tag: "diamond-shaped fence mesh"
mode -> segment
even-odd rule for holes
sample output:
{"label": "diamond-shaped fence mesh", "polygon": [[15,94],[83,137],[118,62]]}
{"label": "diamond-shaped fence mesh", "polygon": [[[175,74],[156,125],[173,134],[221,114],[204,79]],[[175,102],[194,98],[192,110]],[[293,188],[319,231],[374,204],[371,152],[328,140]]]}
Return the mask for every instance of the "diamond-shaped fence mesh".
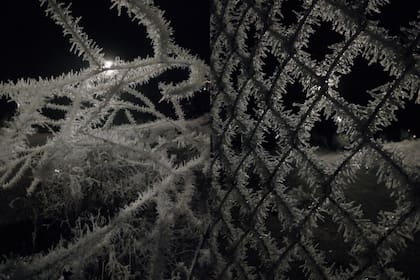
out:
{"label": "diamond-shaped fence mesh", "polygon": [[[302,1],[258,0],[214,0],[212,4],[211,29],[211,65],[215,87],[213,99],[213,160],[211,166],[214,195],[212,199],[213,218],[203,239],[194,269],[199,278],[230,279],[415,279],[419,264],[420,192],[418,163],[396,147],[380,139],[381,131],[396,121],[396,112],[406,105],[419,103],[419,24],[415,17],[407,27],[397,32],[381,27],[381,9],[387,1],[306,0]],[[328,146],[337,145],[317,131],[319,124],[328,122],[334,127],[341,150],[333,153],[323,152],[313,143],[324,143]],[[352,75],[364,68],[370,76],[357,83]],[[415,150],[418,144],[414,141],[405,144]]]}

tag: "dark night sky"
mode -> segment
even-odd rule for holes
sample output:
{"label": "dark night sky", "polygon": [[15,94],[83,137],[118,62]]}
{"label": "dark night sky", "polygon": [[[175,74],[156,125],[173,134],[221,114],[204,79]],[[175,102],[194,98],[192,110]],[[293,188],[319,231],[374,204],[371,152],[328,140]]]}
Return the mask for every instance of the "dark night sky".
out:
{"label": "dark night sky", "polygon": [[[45,15],[44,9],[40,7],[38,1],[24,1],[8,0],[3,3],[0,12],[0,29],[2,40],[0,56],[3,66],[0,71],[0,81],[15,80],[19,78],[46,78],[82,68],[87,66],[79,57],[69,52],[70,46],[67,39],[63,37],[61,28]],[[119,17],[116,9],[110,10],[111,2],[106,0],[72,1],[60,1],[67,3],[72,2],[72,15],[82,17],[80,24],[91,39],[103,48],[106,58],[112,58],[118,56],[126,61],[153,54],[150,41],[146,36],[146,28],[131,21],[124,10]],[[165,18],[170,21],[177,44],[209,63],[209,4],[207,0],[160,0],[154,2],[165,11]],[[209,97],[201,94],[196,97],[190,102],[194,104],[192,111],[185,112],[193,116],[209,110]],[[14,112],[14,103],[6,103],[3,98],[0,102],[0,120],[8,117]],[[178,73],[169,73],[176,81]]]}
{"label": "dark night sky", "polygon": [[[67,39],[63,38],[61,29],[49,18],[45,16],[43,9],[39,7],[38,1],[32,1],[4,0],[0,12],[1,56],[0,81],[13,80],[23,77],[49,77],[79,69],[84,66],[80,58],[69,52],[69,44]],[[102,47],[108,57],[118,56],[126,60],[130,60],[139,56],[144,56],[151,53],[150,43],[145,35],[145,29],[133,22],[123,13],[121,17],[117,16],[116,10],[109,10],[110,4],[109,0],[89,0],[81,1],[74,0],[72,10],[74,16],[82,16],[81,24],[88,35]],[[209,58],[209,0],[158,0],[158,5],[166,12],[166,18],[171,21],[177,43],[208,62]],[[367,89],[372,88],[386,81],[386,76],[377,65],[367,66],[365,61],[359,60],[351,74],[342,81],[342,94],[348,101],[362,104],[368,101],[355,97],[355,92],[363,92]],[[379,20],[379,24],[389,30],[393,35],[397,35],[399,27],[407,25],[408,21],[414,19],[419,8],[419,1],[409,1],[393,0],[391,5],[384,7],[382,15],[372,19]],[[397,113],[398,121],[386,130],[390,136],[390,140],[398,140],[401,128],[410,130],[420,136],[420,105],[410,103]],[[335,32],[331,31],[327,24],[314,34],[307,51],[321,60],[327,50],[326,42],[332,43],[340,39]],[[2,99],[0,106],[0,120],[6,116],[10,115],[10,110]],[[291,10],[296,8],[294,4],[300,1],[287,1],[283,8]],[[201,104],[197,110],[204,110],[208,104],[207,100],[199,100],[197,104]],[[288,20],[294,21],[292,15]]]}
{"label": "dark night sky", "polygon": [[[2,3],[0,11],[1,52],[2,64],[0,75],[0,80],[16,79],[22,77],[48,77],[79,68],[83,66],[81,59],[69,52],[69,44],[67,39],[63,38],[61,28],[54,23],[50,18],[45,16],[44,10],[39,7],[38,1],[25,1],[7,0]],[[118,56],[124,59],[128,60],[151,53],[150,42],[146,37],[145,28],[133,22],[123,12],[119,18],[116,9],[110,10],[110,0],[97,0],[81,1],[72,1],[72,9],[73,16],[83,16],[80,25],[84,27],[85,32],[101,46],[109,57]],[[166,18],[171,21],[177,43],[202,58],[208,60],[209,54],[208,34],[209,30],[209,9],[207,0],[158,0],[158,5],[165,10]]]}

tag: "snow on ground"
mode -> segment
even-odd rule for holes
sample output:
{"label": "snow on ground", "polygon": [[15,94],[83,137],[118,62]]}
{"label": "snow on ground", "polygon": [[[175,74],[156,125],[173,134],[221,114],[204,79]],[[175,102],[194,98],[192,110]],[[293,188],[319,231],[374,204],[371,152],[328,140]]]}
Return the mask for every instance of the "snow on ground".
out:
{"label": "snow on ground", "polygon": [[390,150],[394,149],[404,154],[404,160],[405,164],[414,168],[418,170],[418,172],[416,173],[420,175],[420,140],[402,140],[404,141],[398,142],[388,143],[384,145],[385,148]]}
{"label": "snow on ground", "polygon": [[[403,154],[404,159],[404,165],[409,166],[415,170],[414,174],[420,175],[420,140],[405,140],[398,142],[388,142],[383,145],[384,150],[391,152],[395,152]],[[341,151],[337,152],[327,151],[320,149],[314,154],[326,164],[331,168],[337,167],[347,156],[350,153],[347,151]]]}

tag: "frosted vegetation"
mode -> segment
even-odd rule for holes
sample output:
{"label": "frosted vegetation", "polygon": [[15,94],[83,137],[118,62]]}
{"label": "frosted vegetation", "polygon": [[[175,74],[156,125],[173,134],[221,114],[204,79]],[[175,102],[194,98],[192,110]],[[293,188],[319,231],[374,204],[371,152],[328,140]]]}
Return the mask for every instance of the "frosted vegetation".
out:
{"label": "frosted vegetation", "polygon": [[[40,4],[46,10],[46,14],[62,27],[64,36],[69,39],[72,52],[88,63],[88,67],[80,71],[46,79],[0,83],[0,96],[18,104],[17,113],[1,128],[0,149],[0,184],[2,193],[16,196],[8,201],[11,208],[30,203],[35,218],[58,226],[50,239],[58,240],[50,250],[42,250],[26,256],[8,256],[0,266],[0,279],[63,279],[72,275],[72,279],[172,279],[189,273],[188,263],[194,256],[194,243],[200,236],[204,211],[197,202],[196,184],[209,157],[208,115],[187,119],[183,102],[196,94],[202,94],[208,78],[209,69],[205,63],[174,43],[171,29],[162,12],[150,1],[112,0],[112,7],[119,15],[126,14],[137,24],[145,26],[153,48],[153,56],[124,61],[117,58],[110,60],[105,58],[102,50],[78,25],[80,18],[73,17],[69,7],[55,0],[41,0]],[[180,69],[188,72],[188,78],[178,83],[160,83],[154,97],[144,93],[142,86],[157,81],[163,73]],[[161,103],[168,104],[169,109],[158,110]],[[37,242],[36,227],[32,239]]]}
{"label": "frosted vegetation", "polygon": [[[11,251],[0,260],[0,279],[284,279],[357,279],[361,278],[404,279],[403,265],[412,265],[419,256],[418,252],[410,253],[420,239],[419,141],[407,140],[397,143],[386,143],[379,134],[395,121],[397,111],[410,102],[420,104],[418,72],[418,22],[412,22],[404,32],[404,40],[398,41],[371,19],[387,4],[386,0],[351,1],[325,0],[283,1],[271,0],[244,1],[240,0],[213,1],[211,24],[211,68],[174,43],[171,27],[152,0],[111,0],[111,7],[122,16],[129,16],[134,23],[146,27],[154,55],[127,61],[106,58],[102,49],[84,31],[68,7],[55,0],[40,0],[41,5],[69,39],[72,51],[89,65],[84,69],[52,78],[0,83],[0,96],[17,104],[17,113],[0,128],[0,192],[9,205],[0,205],[2,213],[25,208],[34,222],[32,250]],[[357,61],[380,68],[389,77],[387,81],[368,90],[366,104],[355,104],[355,94],[345,95],[339,83],[351,74]],[[342,39],[324,48],[330,50],[320,59],[308,50],[312,37],[325,23]],[[187,116],[187,100],[210,89],[212,93],[212,113],[196,117]],[[161,77],[171,71],[185,71],[189,76],[181,82],[165,83]],[[335,124],[334,140],[316,131],[318,124],[328,120]],[[38,247],[42,230],[50,238],[49,249]],[[144,92],[144,85],[159,84],[154,94]],[[0,217],[0,225],[16,222],[13,217]],[[301,5],[287,15],[285,4]],[[289,93],[304,94],[297,99]],[[214,156],[210,160],[210,145]]]}

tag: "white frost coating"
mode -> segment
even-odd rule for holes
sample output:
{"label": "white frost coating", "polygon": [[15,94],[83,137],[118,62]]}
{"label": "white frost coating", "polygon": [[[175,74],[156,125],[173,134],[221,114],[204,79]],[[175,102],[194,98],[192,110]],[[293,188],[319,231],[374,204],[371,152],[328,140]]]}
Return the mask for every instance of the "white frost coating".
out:
{"label": "white frost coating", "polygon": [[[9,260],[12,266],[0,264],[0,274],[13,279],[59,279],[64,268],[80,273],[87,267],[95,266],[98,256],[108,260],[94,275],[86,276],[91,279],[105,273],[113,279],[124,279],[144,269],[151,279],[161,279],[165,270],[175,270],[184,264],[165,261],[167,255],[176,254],[177,242],[183,242],[179,235],[196,238],[201,229],[198,215],[191,206],[197,191],[196,179],[206,166],[210,156],[209,115],[194,118],[186,117],[184,100],[192,97],[205,86],[209,78],[209,67],[202,61],[174,43],[172,31],[161,10],[150,1],[132,0],[113,0],[111,5],[120,11],[124,8],[133,20],[147,29],[147,36],[152,40],[153,56],[126,61],[116,58],[105,58],[101,49],[78,24],[81,19],[71,16],[70,8],[56,0],[40,0],[41,5],[70,41],[70,50],[89,63],[89,68],[50,79],[24,80],[0,84],[0,97],[6,97],[19,104],[19,113],[1,131],[0,145],[9,149],[0,153],[0,190],[25,187],[28,194],[28,200],[35,200],[34,205],[40,205],[39,215],[55,214],[60,217],[69,211],[79,216],[77,220],[68,222],[80,225],[73,228],[74,239],[65,241],[68,245],[59,244],[47,254]],[[188,79],[175,84],[159,84],[158,99],[142,92],[141,87],[169,70],[187,69]],[[79,208],[88,197],[111,209],[112,215]],[[43,128],[48,136],[42,143],[31,141],[40,135],[36,128]],[[160,110],[159,100],[169,104],[175,113]],[[138,262],[137,266],[130,267],[131,262]],[[148,256],[149,261],[144,261],[143,256]],[[65,115],[56,119],[55,114]],[[46,110],[58,113],[42,113]],[[189,223],[183,223],[186,216]],[[131,242],[130,248],[125,242]],[[126,239],[119,237],[126,234]]]}

